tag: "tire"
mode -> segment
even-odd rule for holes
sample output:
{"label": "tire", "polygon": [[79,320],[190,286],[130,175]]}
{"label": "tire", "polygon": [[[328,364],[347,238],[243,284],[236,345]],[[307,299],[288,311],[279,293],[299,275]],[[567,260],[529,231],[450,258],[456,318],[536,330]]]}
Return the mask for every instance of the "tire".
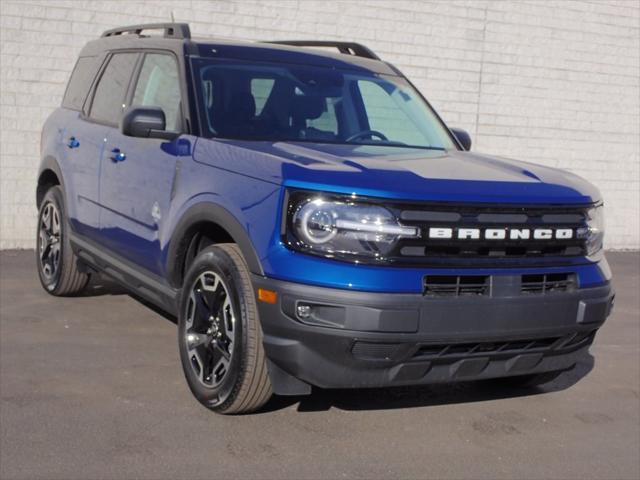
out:
{"label": "tire", "polygon": [[83,291],[90,279],[90,274],[79,271],[78,260],[71,247],[68,233],[69,227],[64,201],[63,190],[58,186],[52,186],[46,193],[39,209],[37,231],[36,261],[40,281],[43,288],[50,294],[56,296],[69,296],[76,295]]}
{"label": "tire", "polygon": [[525,388],[538,386],[552,381],[559,377],[565,370],[561,370],[555,371],[548,372],[510,377],[502,378],[501,382],[511,387]]}
{"label": "tire", "polygon": [[188,268],[180,299],[178,323],[178,339],[180,356],[187,384],[198,401],[208,408],[222,414],[235,414],[252,412],[263,406],[271,398],[272,392],[262,340],[263,336],[248,268],[236,244],[219,244],[202,250]]}

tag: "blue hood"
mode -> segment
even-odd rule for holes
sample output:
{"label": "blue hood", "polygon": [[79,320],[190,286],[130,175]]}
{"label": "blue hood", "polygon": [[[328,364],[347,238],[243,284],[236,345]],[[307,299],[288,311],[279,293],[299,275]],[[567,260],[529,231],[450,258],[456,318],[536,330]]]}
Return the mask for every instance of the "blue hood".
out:
{"label": "blue hood", "polygon": [[601,198],[599,191],[587,181],[566,171],[524,162],[460,151],[445,151],[383,146],[363,146],[293,142],[270,142],[205,140],[199,139],[193,155],[197,161],[289,187],[404,200],[469,202],[478,203],[547,204],[584,204],[598,202]]}

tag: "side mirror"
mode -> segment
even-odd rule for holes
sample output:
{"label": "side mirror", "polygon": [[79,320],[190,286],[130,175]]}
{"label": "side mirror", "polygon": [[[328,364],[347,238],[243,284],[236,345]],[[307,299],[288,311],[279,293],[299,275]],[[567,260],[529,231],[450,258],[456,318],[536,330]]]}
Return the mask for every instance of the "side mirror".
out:
{"label": "side mirror", "polygon": [[452,132],[463,148],[464,150],[468,151],[471,149],[472,141],[470,135],[465,130],[458,128],[451,128]]}
{"label": "side mirror", "polygon": [[180,136],[179,132],[165,131],[166,125],[165,115],[161,107],[144,106],[131,106],[126,108],[121,118],[120,127],[122,133],[127,136],[143,138],[156,138],[172,140]]}

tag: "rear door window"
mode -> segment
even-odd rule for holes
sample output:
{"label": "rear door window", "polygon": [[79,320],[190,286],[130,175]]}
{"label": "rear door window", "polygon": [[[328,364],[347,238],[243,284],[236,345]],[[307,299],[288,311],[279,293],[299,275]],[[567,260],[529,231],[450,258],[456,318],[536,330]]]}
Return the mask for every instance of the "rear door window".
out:
{"label": "rear door window", "polygon": [[138,53],[117,53],[112,56],[99,81],[95,91],[90,113],[90,117],[96,120],[114,125],[118,124],[120,117],[125,106],[124,104],[126,92],[138,57]]}

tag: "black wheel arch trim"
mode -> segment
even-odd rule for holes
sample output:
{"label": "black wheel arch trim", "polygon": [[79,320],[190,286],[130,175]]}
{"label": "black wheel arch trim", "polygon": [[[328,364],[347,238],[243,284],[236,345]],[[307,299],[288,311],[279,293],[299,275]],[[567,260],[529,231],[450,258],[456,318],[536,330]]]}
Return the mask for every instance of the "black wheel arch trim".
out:
{"label": "black wheel arch trim", "polygon": [[36,192],[36,204],[39,208],[39,201],[41,201],[39,187],[40,189],[40,182],[42,178],[46,171],[52,171],[57,177],[60,184],[61,189],[65,192],[64,181],[62,171],[56,158],[52,156],[48,155],[42,159],[39,167],[37,179]]}
{"label": "black wheel arch trim", "polygon": [[227,210],[223,207],[209,202],[201,202],[190,207],[182,216],[173,230],[172,238],[168,248],[167,261],[167,279],[174,288],[181,288],[180,280],[184,269],[184,262],[189,243],[187,232],[198,224],[206,222],[213,223],[225,230],[239,247],[251,273],[264,275],[262,266],[254,247],[246,231],[239,221]]}

